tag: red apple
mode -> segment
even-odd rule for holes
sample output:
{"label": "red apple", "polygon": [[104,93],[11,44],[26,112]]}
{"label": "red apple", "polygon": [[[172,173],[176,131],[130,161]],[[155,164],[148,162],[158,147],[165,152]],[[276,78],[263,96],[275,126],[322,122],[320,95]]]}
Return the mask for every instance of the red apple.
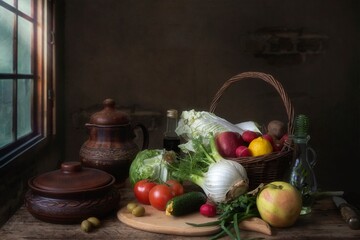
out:
{"label": "red apple", "polygon": [[238,146],[236,150],[236,157],[246,157],[251,156],[251,154],[249,150],[246,146]]}
{"label": "red apple", "polygon": [[215,138],[216,145],[218,150],[219,154],[225,158],[229,157],[231,158],[235,158],[236,156],[236,148],[243,143],[243,141],[240,134],[236,132],[226,131],[224,132],[218,133]]}
{"label": "red apple", "polygon": [[275,181],[266,185],[258,194],[256,202],[258,210],[262,219],[267,222],[272,226],[277,227],[289,227],[293,225],[299,217],[302,206],[302,200],[301,196],[299,192],[295,187],[290,184],[286,182],[280,181]]}
{"label": "red apple", "polygon": [[249,143],[256,138],[260,136],[260,133],[255,132],[253,131],[248,130],[244,131],[242,135],[241,135],[243,140],[248,143]]}

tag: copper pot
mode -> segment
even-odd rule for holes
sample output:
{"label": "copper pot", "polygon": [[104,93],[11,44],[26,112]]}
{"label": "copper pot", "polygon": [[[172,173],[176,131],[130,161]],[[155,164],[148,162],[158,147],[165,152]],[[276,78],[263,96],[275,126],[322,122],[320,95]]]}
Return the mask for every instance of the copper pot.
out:
{"label": "copper pot", "polygon": [[52,223],[62,223],[67,224],[74,223],[78,223],[87,218],[93,216],[101,218],[108,214],[119,206],[120,198],[120,192],[114,187],[115,179],[112,175],[100,170],[82,167],[80,162],[66,162],[61,165],[61,169],[49,172],[29,179],[28,183],[29,189],[25,196],[25,205],[28,211],[35,217],[41,220]]}
{"label": "copper pot", "polygon": [[103,101],[104,109],[94,114],[90,117],[90,122],[85,125],[90,130],[89,138],[82,146],[80,150],[80,160],[84,166],[100,169],[112,174],[116,179],[119,184],[125,181],[129,175],[129,169],[132,161],[140,150],[139,146],[134,141],[135,135],[134,130],[137,128],[141,129],[143,136],[142,149],[148,148],[148,132],[145,126],[141,124],[131,124],[130,118],[126,113],[116,110],[115,105],[115,101],[112,99],[107,99]]}

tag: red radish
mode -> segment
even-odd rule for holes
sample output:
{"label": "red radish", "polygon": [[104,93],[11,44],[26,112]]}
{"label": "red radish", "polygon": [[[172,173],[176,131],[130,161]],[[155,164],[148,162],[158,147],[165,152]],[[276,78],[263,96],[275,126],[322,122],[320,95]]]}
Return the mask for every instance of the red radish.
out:
{"label": "red radish", "polygon": [[236,148],[243,143],[243,141],[240,134],[236,132],[226,131],[217,134],[215,140],[218,152],[222,157],[227,158],[227,157],[234,158],[236,157]]}
{"label": "red radish", "polygon": [[289,142],[289,138],[288,134],[284,134],[281,138],[280,140],[284,143],[287,142]]}
{"label": "red radish", "polygon": [[280,140],[274,140],[273,145],[272,143],[273,149],[273,151],[281,151],[284,145],[284,141]]}
{"label": "red radish", "polygon": [[202,214],[204,216],[208,217],[212,217],[216,216],[216,206],[212,204],[208,203],[203,204],[200,208],[200,214]]}
{"label": "red radish", "polygon": [[264,136],[263,134],[263,138],[267,139],[273,146],[274,141],[273,137],[269,134],[265,134]]}
{"label": "red radish", "polygon": [[275,139],[272,144],[273,146],[273,150],[276,151],[281,151],[285,144],[285,142],[288,142],[289,140],[288,134],[284,134],[281,138],[280,140]]}
{"label": "red radish", "polygon": [[276,140],[272,145],[273,146],[273,150],[274,152],[278,152],[282,150],[280,149],[282,149],[284,145],[280,140]]}
{"label": "red radish", "polygon": [[242,135],[241,135],[243,140],[248,143],[249,143],[256,138],[260,136],[260,133],[255,132],[253,131],[248,130],[244,131]]}
{"label": "red radish", "polygon": [[239,146],[236,150],[236,156],[239,157],[244,157],[251,156],[251,154],[249,150],[246,146]]}

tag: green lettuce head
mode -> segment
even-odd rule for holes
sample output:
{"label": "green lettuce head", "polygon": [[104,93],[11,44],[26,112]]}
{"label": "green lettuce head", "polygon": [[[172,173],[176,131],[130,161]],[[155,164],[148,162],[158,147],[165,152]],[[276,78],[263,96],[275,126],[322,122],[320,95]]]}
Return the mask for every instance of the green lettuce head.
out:
{"label": "green lettuce head", "polygon": [[144,179],[148,179],[158,181],[167,181],[170,175],[169,167],[169,163],[176,160],[176,156],[175,152],[171,151],[162,150],[156,149],[147,149],[139,152],[133,161],[130,166],[129,173],[129,179],[132,186],[137,182]]}

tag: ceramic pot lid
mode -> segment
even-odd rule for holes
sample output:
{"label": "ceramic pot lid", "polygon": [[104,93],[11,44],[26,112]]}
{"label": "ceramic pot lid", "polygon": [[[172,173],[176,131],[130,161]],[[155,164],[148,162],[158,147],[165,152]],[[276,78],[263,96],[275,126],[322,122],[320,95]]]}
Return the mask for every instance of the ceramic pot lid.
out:
{"label": "ceramic pot lid", "polygon": [[108,185],[114,180],[113,176],[101,170],[90,168],[82,167],[80,162],[65,162],[61,164],[61,169],[49,172],[36,177],[32,181],[32,186],[36,188],[41,191],[47,192],[58,193],[64,193],[83,192],[98,189]]}
{"label": "ceramic pot lid", "polygon": [[103,110],[100,111],[93,114],[90,119],[90,124],[101,125],[122,125],[129,124],[130,120],[128,115],[124,112],[116,110],[115,105],[115,101],[112,99],[105,99],[103,102],[103,106],[104,106]]}

